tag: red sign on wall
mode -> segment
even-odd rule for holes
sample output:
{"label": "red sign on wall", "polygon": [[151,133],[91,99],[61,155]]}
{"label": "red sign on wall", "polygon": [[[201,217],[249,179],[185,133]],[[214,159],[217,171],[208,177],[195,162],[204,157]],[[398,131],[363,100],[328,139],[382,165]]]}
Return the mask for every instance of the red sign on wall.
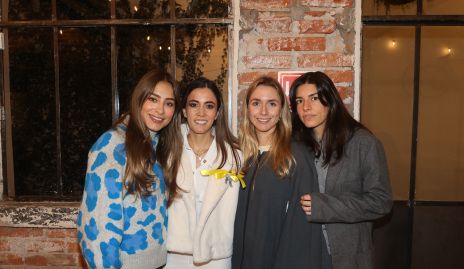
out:
{"label": "red sign on wall", "polygon": [[307,72],[303,71],[279,71],[278,74],[278,80],[282,87],[286,96],[289,96],[290,87],[294,80],[296,79],[303,74]]}

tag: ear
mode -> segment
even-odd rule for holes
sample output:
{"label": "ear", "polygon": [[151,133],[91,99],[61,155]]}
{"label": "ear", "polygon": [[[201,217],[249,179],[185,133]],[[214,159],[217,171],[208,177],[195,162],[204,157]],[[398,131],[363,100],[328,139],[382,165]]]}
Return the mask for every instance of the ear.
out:
{"label": "ear", "polygon": [[187,117],[186,109],[184,108],[182,109],[182,113],[184,117],[184,118],[188,118]]}

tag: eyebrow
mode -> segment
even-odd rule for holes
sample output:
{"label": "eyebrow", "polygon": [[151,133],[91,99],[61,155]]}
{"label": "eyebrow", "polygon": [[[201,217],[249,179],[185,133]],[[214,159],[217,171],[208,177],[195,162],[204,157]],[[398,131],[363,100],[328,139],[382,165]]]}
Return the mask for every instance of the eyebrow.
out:
{"label": "eyebrow", "polygon": [[[318,95],[318,92],[313,93],[306,96],[311,97]],[[297,96],[294,98],[299,99],[297,98],[301,99],[305,97],[304,96]]]}
{"label": "eyebrow", "polygon": [[[150,92],[152,93],[149,93],[148,97],[149,97],[153,96],[158,98],[161,99],[163,98],[158,94],[154,92]],[[168,97],[166,98],[164,99],[170,101],[175,101],[175,98]]]}

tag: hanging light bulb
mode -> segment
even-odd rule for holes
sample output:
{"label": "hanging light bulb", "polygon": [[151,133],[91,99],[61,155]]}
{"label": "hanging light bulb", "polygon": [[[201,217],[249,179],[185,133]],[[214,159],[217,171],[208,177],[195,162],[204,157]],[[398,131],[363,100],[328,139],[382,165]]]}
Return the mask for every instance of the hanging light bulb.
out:
{"label": "hanging light bulb", "polygon": [[63,30],[61,28],[59,31],[60,35],[62,35],[63,34]]}
{"label": "hanging light bulb", "polygon": [[137,12],[138,10],[138,8],[135,4],[134,9],[134,11]]}
{"label": "hanging light bulb", "polygon": [[168,46],[168,50],[171,50],[171,48],[172,47]]}
{"label": "hanging light bulb", "polygon": [[159,50],[162,50],[162,46],[159,46]]}
{"label": "hanging light bulb", "polygon": [[146,40],[149,41],[150,39],[150,35],[147,35]]}

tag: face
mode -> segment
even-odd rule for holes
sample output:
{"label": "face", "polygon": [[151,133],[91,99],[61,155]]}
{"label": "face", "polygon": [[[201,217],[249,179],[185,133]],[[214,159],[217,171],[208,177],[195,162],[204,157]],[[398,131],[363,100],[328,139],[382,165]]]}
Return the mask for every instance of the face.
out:
{"label": "face", "polygon": [[303,124],[308,128],[313,128],[314,132],[318,139],[320,139],[324,132],[329,108],[325,106],[321,103],[317,93],[317,87],[313,84],[303,84],[297,88],[295,101],[298,115]]}
{"label": "face", "polygon": [[155,132],[159,131],[163,128],[168,125],[172,118],[175,110],[175,106],[174,91],[172,85],[165,81],[160,81],[154,88],[153,90],[147,97],[143,104],[140,112],[143,120],[148,129]]}
{"label": "face", "polygon": [[248,104],[248,115],[250,122],[254,125],[260,145],[267,145],[270,140],[271,135],[274,133],[276,126],[280,118],[282,108],[281,101],[276,89],[270,86],[260,85],[253,92],[250,96]]}
{"label": "face", "polygon": [[218,114],[218,103],[216,98],[214,94],[211,89],[205,88],[197,88],[190,92],[187,98],[186,106],[183,109],[183,114],[187,119],[187,123],[189,127],[191,133],[198,134],[209,134],[216,119]]}

